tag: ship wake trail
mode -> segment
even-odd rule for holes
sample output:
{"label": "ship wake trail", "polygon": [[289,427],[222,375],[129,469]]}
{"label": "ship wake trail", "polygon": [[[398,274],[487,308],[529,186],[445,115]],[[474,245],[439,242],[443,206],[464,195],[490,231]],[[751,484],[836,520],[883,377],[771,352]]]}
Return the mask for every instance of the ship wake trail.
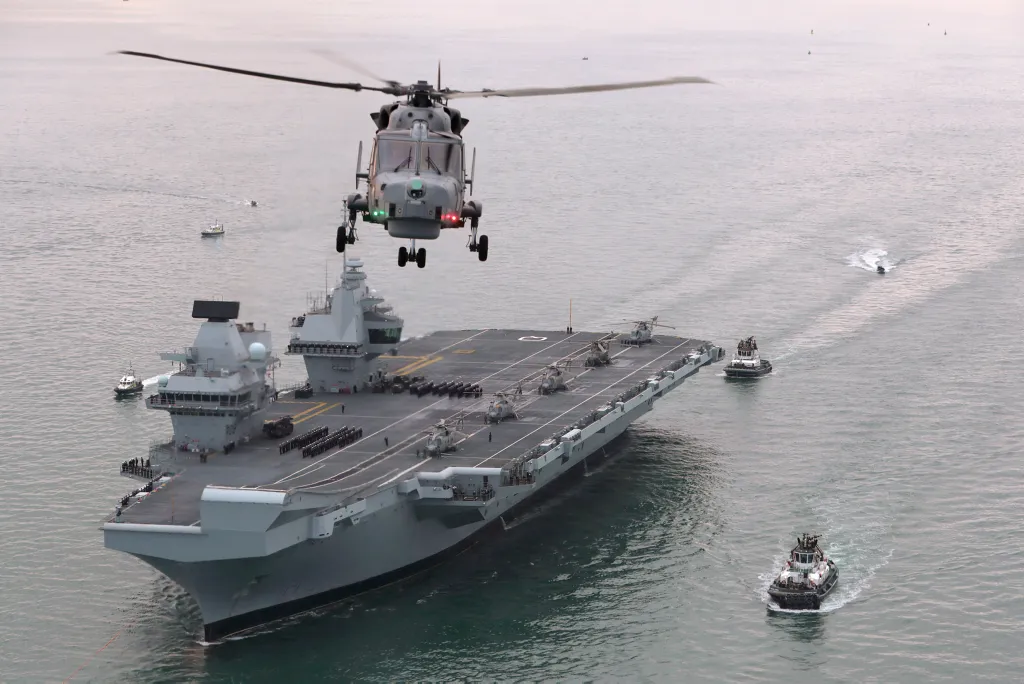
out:
{"label": "ship wake trail", "polygon": [[851,266],[875,273],[878,266],[882,266],[887,272],[891,271],[898,265],[904,261],[903,259],[894,259],[889,255],[888,251],[882,248],[869,248],[853,253],[847,257],[847,263]]}
{"label": "ship wake trail", "polygon": [[[849,338],[883,318],[898,315],[952,287],[999,261],[1012,257],[1014,245],[1020,241],[1019,233],[1020,211],[1011,200],[1024,191],[1024,182],[1018,181],[1011,187],[990,196],[982,206],[963,207],[963,216],[952,216],[943,226],[936,226],[933,241],[926,252],[900,271],[899,277],[890,279],[880,277],[863,283],[862,289],[843,305],[819,315],[804,332],[782,342],[779,346],[785,350],[780,359],[834,345]],[[871,249],[864,252],[864,259],[875,258],[867,256]]]}

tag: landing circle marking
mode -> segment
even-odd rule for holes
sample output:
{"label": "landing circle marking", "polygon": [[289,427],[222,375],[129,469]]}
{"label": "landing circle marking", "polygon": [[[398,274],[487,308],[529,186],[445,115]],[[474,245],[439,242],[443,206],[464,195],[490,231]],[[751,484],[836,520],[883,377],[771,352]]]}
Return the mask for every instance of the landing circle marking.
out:
{"label": "landing circle marking", "polygon": [[525,336],[519,338],[519,341],[531,342],[535,342],[546,341],[548,337],[534,336]]}

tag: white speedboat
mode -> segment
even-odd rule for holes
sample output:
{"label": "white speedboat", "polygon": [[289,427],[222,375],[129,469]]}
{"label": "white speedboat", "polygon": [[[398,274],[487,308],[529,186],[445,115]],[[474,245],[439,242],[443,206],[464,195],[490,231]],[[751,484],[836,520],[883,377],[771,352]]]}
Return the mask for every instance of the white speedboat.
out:
{"label": "white speedboat", "polygon": [[204,237],[222,236],[225,232],[222,224],[218,223],[215,223],[207,228],[202,230],[200,234]]}

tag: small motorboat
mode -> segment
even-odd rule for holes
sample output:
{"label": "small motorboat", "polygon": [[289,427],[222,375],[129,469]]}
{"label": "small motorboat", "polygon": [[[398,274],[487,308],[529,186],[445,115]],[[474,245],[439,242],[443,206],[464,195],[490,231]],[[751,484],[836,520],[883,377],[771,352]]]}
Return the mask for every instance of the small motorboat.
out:
{"label": "small motorboat", "polygon": [[826,556],[819,546],[817,535],[804,534],[797,539],[797,544],[791,551],[791,555],[780,574],[768,589],[768,594],[781,609],[819,609],[824,598],[832,592],[838,582],[838,570],[833,561]]}
{"label": "small motorboat", "polygon": [[255,200],[250,200],[250,202],[249,203],[251,207],[257,207],[257,201]]}
{"label": "small motorboat", "polygon": [[144,388],[142,380],[135,376],[130,363],[129,367],[117,384],[114,391],[116,396],[126,396],[141,393]]}
{"label": "small motorboat", "polygon": [[760,358],[756,341],[753,336],[739,342],[736,353],[730,363],[724,367],[724,372],[727,378],[741,379],[762,377],[772,371],[772,364],[767,360]]}
{"label": "small motorboat", "polygon": [[215,223],[200,232],[203,237],[211,237],[220,236],[224,235],[224,228],[222,224],[218,223]]}
{"label": "small motorboat", "polygon": [[884,274],[887,272],[886,271],[885,267],[879,264],[876,269],[877,273],[880,274]]}

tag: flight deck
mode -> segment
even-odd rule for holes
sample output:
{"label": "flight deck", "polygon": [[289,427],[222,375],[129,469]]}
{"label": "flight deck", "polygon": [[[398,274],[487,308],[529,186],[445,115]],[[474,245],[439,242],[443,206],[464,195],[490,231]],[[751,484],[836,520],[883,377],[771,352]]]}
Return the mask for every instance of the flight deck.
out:
{"label": "flight deck", "polygon": [[[295,428],[289,437],[274,439],[259,434],[226,453],[220,451],[203,455],[169,449],[154,467],[175,477],[121,513],[121,523],[197,525],[203,489],[208,485],[279,491],[298,490],[336,494],[353,499],[410,476],[418,470],[437,471],[452,466],[500,468],[575,421],[673,363],[711,344],[703,340],[659,334],[642,345],[626,344],[612,333],[486,329],[437,332],[400,343],[394,355],[380,357],[387,374],[404,378],[422,378],[421,383],[460,382],[479,385],[480,392],[464,397],[426,393],[418,396],[399,385],[380,392],[341,393],[313,391],[312,396],[297,398],[292,391],[283,393],[267,408],[266,419],[290,414]],[[346,427],[362,431],[359,439],[308,458],[300,447],[281,453],[280,444],[324,426],[331,434]],[[426,449],[429,434],[441,420],[455,433],[455,450],[431,456]],[[555,365],[562,370],[566,386],[548,394],[538,391],[546,372]],[[594,342],[604,340],[611,363],[588,368],[584,362]],[[512,411],[499,422],[488,421],[488,409],[498,392],[506,396]]]}

